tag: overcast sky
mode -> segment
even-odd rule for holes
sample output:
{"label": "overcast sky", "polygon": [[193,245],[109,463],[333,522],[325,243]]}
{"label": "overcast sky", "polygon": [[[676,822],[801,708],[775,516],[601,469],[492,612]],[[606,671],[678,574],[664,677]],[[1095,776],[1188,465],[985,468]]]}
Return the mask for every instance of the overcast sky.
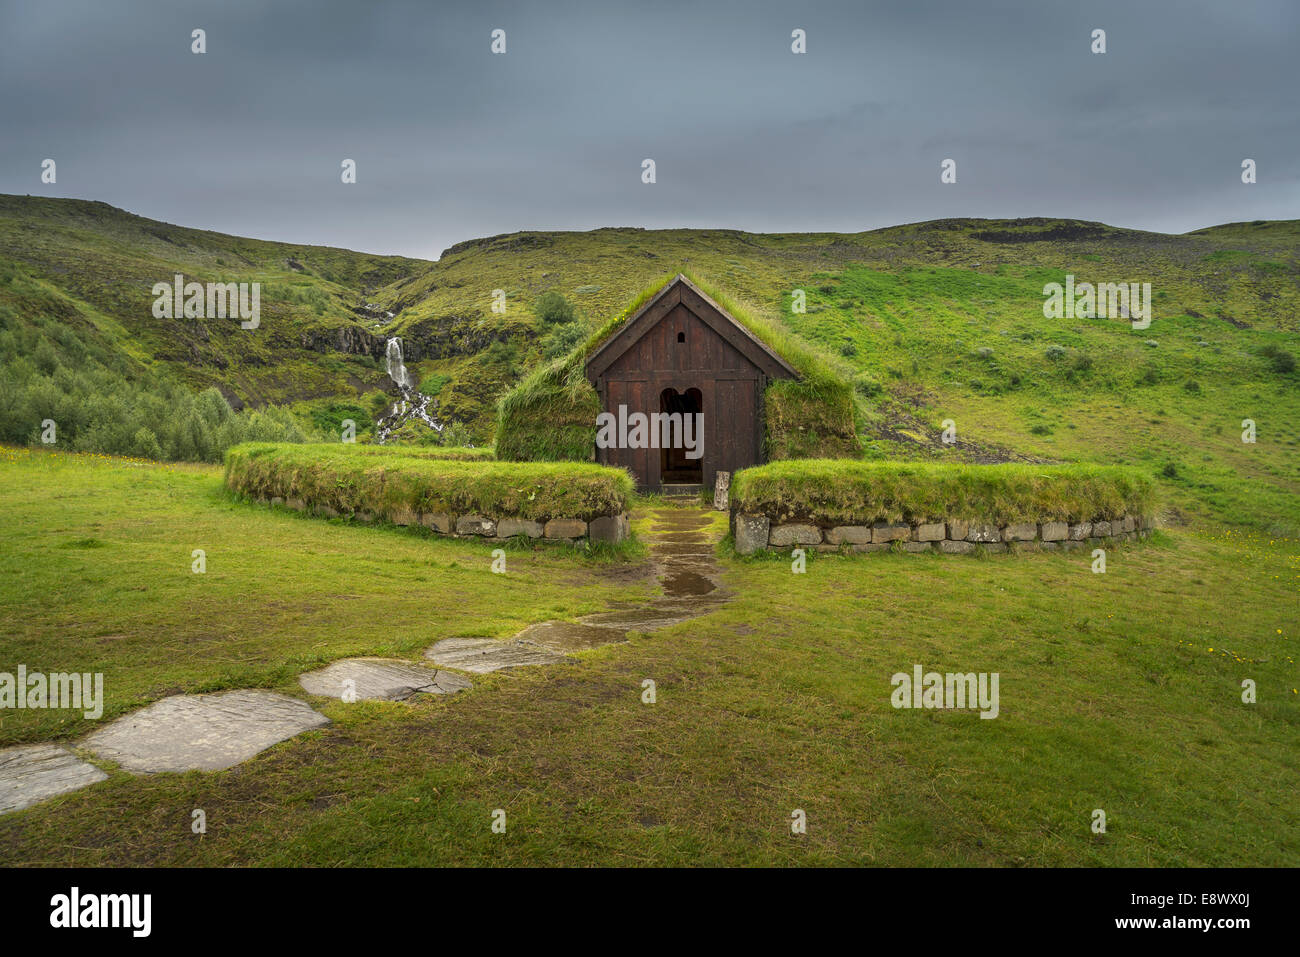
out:
{"label": "overcast sky", "polygon": [[[1173,233],[1229,221],[1300,217],[1300,3],[1290,0],[1064,2],[971,0],[747,2],[639,0],[480,2],[248,2],[0,0],[0,192],[91,198],[172,223],[249,236],[431,258],[464,239],[529,228],[725,226],[757,231],[853,231],[949,216],[1064,216]],[[1241,184],[1242,159],[1258,162],[1258,184]],[[57,161],[57,184],[40,183],[41,161]],[[357,184],[339,182],[344,158],[357,162]],[[940,183],[940,163],[957,162],[957,184]],[[194,28],[206,29],[207,53],[190,53]],[[790,52],[795,27],[807,32],[807,54]],[[656,160],[657,183],[640,182],[644,158]],[[1089,51],[1095,28],[1106,30],[1106,54]],[[505,29],[507,53],[493,55],[490,34]]]}

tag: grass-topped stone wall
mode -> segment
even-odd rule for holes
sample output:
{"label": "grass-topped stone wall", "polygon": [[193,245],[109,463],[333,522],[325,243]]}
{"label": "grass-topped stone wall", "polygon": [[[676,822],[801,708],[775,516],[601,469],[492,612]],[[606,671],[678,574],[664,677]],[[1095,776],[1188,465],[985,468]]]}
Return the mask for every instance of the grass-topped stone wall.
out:
{"label": "grass-topped stone wall", "polygon": [[331,443],[327,444],[315,444],[314,448],[343,452],[347,454],[368,456],[391,457],[396,453],[412,458],[454,461],[492,461],[495,457],[494,450],[490,447],[454,446],[390,446],[355,443],[341,444]]}
{"label": "grass-topped stone wall", "polygon": [[828,551],[938,551],[947,553],[1078,548],[1087,542],[1144,537],[1150,531],[1156,506],[1156,485],[1149,475],[1126,467],[1093,465],[977,465],[810,460],[772,463],[738,472],[732,482],[730,501],[735,548],[742,555],[771,547],[812,546]]}
{"label": "grass-topped stone wall", "polygon": [[[682,273],[775,353],[781,355],[799,374],[798,380],[781,380],[770,384],[764,395],[765,453],[769,459],[860,457],[861,451],[856,429],[858,414],[849,371],[837,367],[834,361],[773,322],[762,320],[690,273]],[[535,370],[499,401],[495,454],[504,461],[590,461],[595,457],[596,419],[601,410],[599,396],[585,376],[587,359],[674,277],[674,272],[649,285],[620,314],[603,325],[569,354]]]}
{"label": "grass-topped stone wall", "polygon": [[628,536],[626,504],[634,483],[625,471],[587,463],[515,463],[486,460],[451,460],[435,456],[450,449],[388,449],[372,446],[253,443],[236,446],[227,453],[225,478],[228,489],[250,498],[330,517],[343,516],[362,521],[384,520],[399,525],[423,525],[441,534],[506,539],[517,537],[618,542]]}

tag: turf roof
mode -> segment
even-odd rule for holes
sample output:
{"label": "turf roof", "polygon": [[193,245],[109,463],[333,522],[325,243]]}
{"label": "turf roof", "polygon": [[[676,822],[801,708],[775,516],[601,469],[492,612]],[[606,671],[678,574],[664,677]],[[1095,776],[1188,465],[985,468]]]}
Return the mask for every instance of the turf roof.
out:
{"label": "turf roof", "polygon": [[764,393],[766,455],[770,458],[855,457],[861,452],[856,436],[853,394],[848,375],[836,367],[835,362],[774,323],[759,319],[687,272],[669,274],[647,287],[617,316],[610,319],[566,356],[536,368],[498,403],[497,456],[503,459],[529,460],[538,459],[587,460],[595,458],[595,416],[601,411],[599,397],[585,375],[586,362],[631,320],[681,278],[736,322],[738,326],[797,373],[799,378],[772,382]]}

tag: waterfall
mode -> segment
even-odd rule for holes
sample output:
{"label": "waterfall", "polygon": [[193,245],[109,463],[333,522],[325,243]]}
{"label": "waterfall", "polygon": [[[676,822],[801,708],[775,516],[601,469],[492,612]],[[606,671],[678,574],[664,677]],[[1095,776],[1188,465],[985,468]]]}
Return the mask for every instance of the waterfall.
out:
{"label": "waterfall", "polygon": [[410,389],[414,384],[411,380],[403,362],[402,346],[400,337],[394,337],[387,340],[386,347],[386,362],[388,375],[398,387],[404,390]]}
{"label": "waterfall", "polygon": [[404,364],[400,337],[392,337],[386,341],[386,372],[401,392],[401,398],[395,401],[387,413],[379,419],[376,425],[376,442],[383,445],[393,431],[412,419],[417,419],[438,433],[443,431],[444,425],[437,421],[433,411],[437,406],[436,401],[414,389],[415,384]]}

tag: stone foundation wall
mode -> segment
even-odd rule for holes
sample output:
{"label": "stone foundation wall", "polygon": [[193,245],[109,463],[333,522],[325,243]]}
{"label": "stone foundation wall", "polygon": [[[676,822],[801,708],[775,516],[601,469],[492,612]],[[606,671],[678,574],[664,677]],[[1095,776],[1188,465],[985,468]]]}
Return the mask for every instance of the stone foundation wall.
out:
{"label": "stone foundation wall", "polygon": [[1128,515],[1094,522],[1072,523],[1049,521],[1000,525],[961,521],[922,523],[872,523],[828,525],[805,523],[776,523],[767,515],[731,512],[731,527],[737,552],[745,555],[764,549],[784,551],[799,546],[819,551],[866,553],[892,550],[917,553],[935,551],[947,554],[964,554],[982,550],[986,552],[1066,550],[1095,547],[1148,537],[1153,526],[1149,518]]}
{"label": "stone foundation wall", "polygon": [[[617,543],[627,539],[629,532],[628,513],[597,516],[589,520],[566,518],[553,518],[545,522],[508,516],[498,517],[476,514],[454,515],[446,513],[417,513],[409,509],[398,509],[391,514],[379,517],[400,526],[422,525],[441,535],[501,542],[520,535],[530,538],[573,543],[585,540],[593,542]],[[338,511],[328,506],[308,504],[301,499],[275,497],[263,500],[274,506],[281,506],[325,517],[341,517]],[[362,522],[373,522],[377,516],[368,512],[356,512],[343,517]]]}

